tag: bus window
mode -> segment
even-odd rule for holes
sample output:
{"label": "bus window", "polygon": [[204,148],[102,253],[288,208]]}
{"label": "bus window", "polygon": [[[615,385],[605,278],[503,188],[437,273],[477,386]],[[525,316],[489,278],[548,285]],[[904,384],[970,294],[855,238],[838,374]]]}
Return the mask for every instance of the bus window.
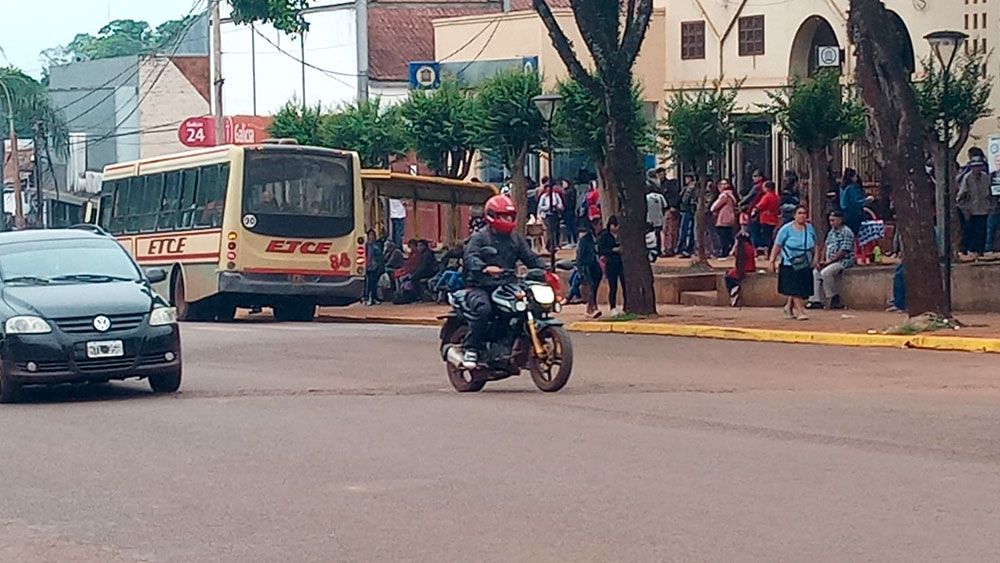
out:
{"label": "bus window", "polygon": [[198,182],[198,169],[189,169],[183,171],[182,176],[181,193],[177,217],[176,228],[181,229],[189,229],[193,226],[195,199]]}
{"label": "bus window", "polygon": [[110,181],[105,181],[102,186],[102,190],[99,200],[99,206],[97,210],[98,216],[95,223],[105,230],[110,232],[111,228],[111,222],[114,199],[114,189],[115,183]]}
{"label": "bus window", "polygon": [[194,215],[195,227],[216,227],[221,225],[221,220],[225,195],[229,176],[229,164],[222,164],[205,166],[200,169],[199,184]]}
{"label": "bus window", "polygon": [[348,235],[354,228],[354,184],[350,158],[313,154],[271,154],[247,151],[245,159],[242,213],[255,215],[257,220],[253,233],[278,236],[333,237]]}
{"label": "bus window", "polygon": [[159,216],[157,222],[157,230],[171,230],[177,227],[177,217],[180,203],[182,175],[181,171],[175,171],[166,173],[164,181],[163,203],[159,210]]}
{"label": "bus window", "polygon": [[136,209],[138,230],[145,232],[149,232],[155,230],[157,217],[163,201],[162,198],[164,182],[164,174],[154,174],[146,177],[145,186],[143,190],[138,194],[133,195],[138,196]]}
{"label": "bus window", "polygon": [[119,234],[125,231],[127,210],[129,194],[129,179],[115,181],[114,185],[113,202],[111,209],[110,229],[112,233]]}
{"label": "bus window", "polygon": [[122,208],[122,213],[124,224],[124,231],[127,233],[134,233],[138,231],[139,221],[139,214],[141,210],[141,202],[145,184],[146,177],[142,176],[133,177],[128,180],[127,198],[123,201]]}

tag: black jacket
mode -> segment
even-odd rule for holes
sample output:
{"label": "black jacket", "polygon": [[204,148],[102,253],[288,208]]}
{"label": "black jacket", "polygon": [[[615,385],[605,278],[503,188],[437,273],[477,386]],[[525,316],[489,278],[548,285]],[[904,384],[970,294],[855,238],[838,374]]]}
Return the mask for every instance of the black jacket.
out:
{"label": "black jacket", "polygon": [[606,259],[607,266],[620,268],[622,266],[621,247],[619,239],[611,234],[610,230],[606,229],[598,236],[597,246],[598,254]]}
{"label": "black jacket", "polygon": [[588,232],[579,239],[576,257],[576,266],[581,272],[588,268],[599,267],[597,256],[597,248],[594,233]]}
{"label": "black jacket", "polygon": [[[489,227],[473,234],[466,245],[463,259],[467,282],[473,287],[495,287],[501,284],[502,280],[482,272],[488,265],[492,265],[511,270],[516,269],[518,261],[530,268],[545,269],[545,264],[531,249],[526,240],[518,234],[506,235],[495,234]],[[496,256],[485,257],[482,252],[484,247],[494,247],[497,251]]]}

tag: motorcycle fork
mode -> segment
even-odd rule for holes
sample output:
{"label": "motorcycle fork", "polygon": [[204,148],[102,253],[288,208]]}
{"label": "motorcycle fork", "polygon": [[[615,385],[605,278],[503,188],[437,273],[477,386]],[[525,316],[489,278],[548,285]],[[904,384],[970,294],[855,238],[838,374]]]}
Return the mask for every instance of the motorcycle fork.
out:
{"label": "motorcycle fork", "polygon": [[530,311],[527,314],[527,319],[526,323],[529,335],[531,339],[534,351],[537,357],[542,358],[545,356],[545,350],[538,336],[533,315]]}

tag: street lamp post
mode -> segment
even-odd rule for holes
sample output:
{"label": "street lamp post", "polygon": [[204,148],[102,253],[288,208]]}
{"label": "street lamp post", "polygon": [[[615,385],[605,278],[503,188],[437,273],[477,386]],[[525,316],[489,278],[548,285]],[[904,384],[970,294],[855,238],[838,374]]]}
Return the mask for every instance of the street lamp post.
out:
{"label": "street lamp post", "polygon": [[[552,139],[552,120],[563,96],[556,94],[547,94],[533,97],[532,100],[542,117],[545,124],[547,157],[549,165],[549,172],[550,182],[554,180],[553,170],[554,154]],[[550,267],[554,272],[555,267],[557,245],[550,249]],[[558,241],[558,234],[556,234],[554,240]],[[553,239],[551,234],[549,240]]]}
{"label": "street lamp post", "polygon": [[944,30],[930,33],[925,36],[942,68],[942,94],[940,112],[941,117],[944,123],[944,142],[946,154],[944,169],[945,187],[943,229],[945,314],[950,316],[952,308],[952,203],[953,198],[951,187],[952,178],[951,167],[951,121],[947,116],[944,105],[948,99],[951,77],[951,68],[960,48],[968,37],[964,32]]}

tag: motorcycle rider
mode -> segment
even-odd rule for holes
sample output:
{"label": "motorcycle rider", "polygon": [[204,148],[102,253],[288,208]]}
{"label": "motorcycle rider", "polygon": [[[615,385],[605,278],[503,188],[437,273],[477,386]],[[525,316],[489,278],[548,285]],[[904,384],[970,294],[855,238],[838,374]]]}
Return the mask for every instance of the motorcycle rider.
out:
{"label": "motorcycle rider", "polygon": [[[484,206],[484,217],[487,227],[473,234],[466,245],[463,260],[469,289],[466,295],[464,313],[469,325],[469,331],[464,344],[463,363],[467,369],[474,369],[478,362],[478,354],[485,338],[488,324],[494,313],[491,292],[502,283],[501,276],[505,270],[513,270],[519,261],[529,268],[545,269],[545,264],[531,249],[526,239],[515,232],[517,208],[512,198],[507,195],[498,195],[489,199]],[[482,250],[487,247],[495,249],[497,254],[485,256]]]}

